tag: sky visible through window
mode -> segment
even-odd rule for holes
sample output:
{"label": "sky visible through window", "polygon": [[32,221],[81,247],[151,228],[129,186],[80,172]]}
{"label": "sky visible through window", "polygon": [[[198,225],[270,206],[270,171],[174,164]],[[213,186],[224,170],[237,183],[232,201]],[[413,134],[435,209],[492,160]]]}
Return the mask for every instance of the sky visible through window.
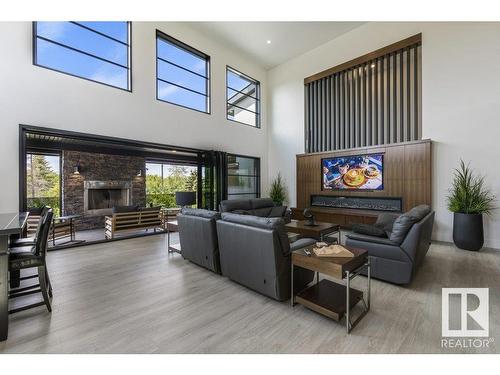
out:
{"label": "sky visible through window", "polygon": [[258,82],[244,76],[231,68],[227,67],[227,119],[258,127],[259,125],[259,84]]}
{"label": "sky visible through window", "polygon": [[157,40],[157,76],[158,80],[157,95],[158,99],[204,112],[208,112],[208,66],[206,57],[200,56],[193,53],[158,35]]}
{"label": "sky visible through window", "polygon": [[[129,89],[128,34],[128,22],[82,22],[36,22],[36,64],[56,70],[124,89]],[[84,54],[86,53],[99,57],[100,59]],[[83,53],[76,51],[71,48],[85,52]],[[99,34],[104,34],[114,39]]]}

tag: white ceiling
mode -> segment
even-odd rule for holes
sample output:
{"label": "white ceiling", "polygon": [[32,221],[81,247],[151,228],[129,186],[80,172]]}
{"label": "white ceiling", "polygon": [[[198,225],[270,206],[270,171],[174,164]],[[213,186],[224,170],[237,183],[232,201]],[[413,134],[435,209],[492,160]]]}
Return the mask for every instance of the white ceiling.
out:
{"label": "white ceiling", "polygon": [[[207,35],[238,50],[252,58],[267,69],[274,67],[290,59],[310,50],[335,38],[363,24],[362,22],[188,22],[190,26]],[[266,42],[270,40],[270,45]]]}

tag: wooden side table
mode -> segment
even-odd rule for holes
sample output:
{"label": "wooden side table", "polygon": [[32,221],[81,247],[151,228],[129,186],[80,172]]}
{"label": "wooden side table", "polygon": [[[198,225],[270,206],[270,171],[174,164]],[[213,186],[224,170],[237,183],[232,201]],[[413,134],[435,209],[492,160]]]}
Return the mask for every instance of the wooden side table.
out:
{"label": "wooden side table", "polygon": [[338,224],[323,222],[319,222],[317,221],[315,226],[311,226],[307,225],[308,221],[304,220],[293,220],[289,223],[285,224],[285,230],[288,232],[297,233],[303,236],[315,238],[321,241],[325,240],[325,236],[337,233],[338,235],[338,239],[337,241],[340,245],[340,225]]}
{"label": "wooden side table", "polygon": [[180,243],[178,246],[177,244],[171,245],[170,241],[170,235],[172,231],[178,231],[177,215],[181,212],[181,208],[165,208],[163,211],[164,223],[164,227],[167,233],[167,247],[168,253],[177,253],[181,254]]}
{"label": "wooden side table", "polygon": [[[292,308],[297,302],[312,310],[340,322],[345,315],[347,334],[351,331],[367,313],[370,308],[371,283],[370,272],[370,263],[367,251],[349,247],[345,247],[354,254],[354,258],[326,257],[317,257],[313,251],[314,245],[292,252],[291,269],[291,288],[292,292],[291,303]],[[295,294],[294,289],[293,273],[296,266],[314,271],[317,276],[316,283]],[[366,300],[363,291],[351,288],[351,281],[366,269],[367,271],[367,281]],[[364,310],[355,320],[351,322],[351,310],[359,301],[363,304]],[[319,281],[319,272],[340,281],[336,282],[325,279]],[[345,279],[345,285],[341,282]]]}

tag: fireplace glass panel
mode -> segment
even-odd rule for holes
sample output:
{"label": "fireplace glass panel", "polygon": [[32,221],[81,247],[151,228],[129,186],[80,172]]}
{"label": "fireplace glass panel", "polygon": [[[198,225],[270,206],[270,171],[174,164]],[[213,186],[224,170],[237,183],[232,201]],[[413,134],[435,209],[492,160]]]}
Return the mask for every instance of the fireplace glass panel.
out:
{"label": "fireplace glass panel", "polygon": [[88,209],[91,210],[111,208],[116,206],[120,206],[127,205],[126,196],[126,190],[122,189],[88,189]]}

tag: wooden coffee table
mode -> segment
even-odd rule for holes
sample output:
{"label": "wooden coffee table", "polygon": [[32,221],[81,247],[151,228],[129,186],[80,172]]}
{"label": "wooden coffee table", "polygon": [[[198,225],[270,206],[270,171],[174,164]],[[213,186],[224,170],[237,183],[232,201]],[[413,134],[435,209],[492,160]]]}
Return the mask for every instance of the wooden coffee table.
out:
{"label": "wooden coffee table", "polygon": [[[291,288],[292,292],[291,303],[292,308],[297,302],[312,310],[340,322],[345,315],[347,334],[354,328],[370,309],[370,289],[371,285],[370,274],[370,263],[367,251],[345,246],[354,254],[354,258],[326,257],[317,257],[313,251],[314,245],[292,252],[291,269]],[[316,275],[316,283],[295,294],[294,289],[293,273],[296,266],[314,271]],[[366,302],[364,292],[350,287],[351,281],[365,269],[367,270],[367,279]],[[365,310],[351,323],[351,310],[358,302],[362,302]],[[340,281],[336,282],[325,279],[319,281],[319,272]],[[345,279],[345,285],[341,282]]]}
{"label": "wooden coffee table", "polygon": [[338,224],[324,222],[320,222],[316,221],[314,226],[307,225],[308,221],[304,220],[292,220],[291,222],[285,225],[285,230],[288,232],[297,233],[303,236],[315,238],[323,242],[325,236],[331,234],[338,233],[338,242],[340,245],[340,225]]}

